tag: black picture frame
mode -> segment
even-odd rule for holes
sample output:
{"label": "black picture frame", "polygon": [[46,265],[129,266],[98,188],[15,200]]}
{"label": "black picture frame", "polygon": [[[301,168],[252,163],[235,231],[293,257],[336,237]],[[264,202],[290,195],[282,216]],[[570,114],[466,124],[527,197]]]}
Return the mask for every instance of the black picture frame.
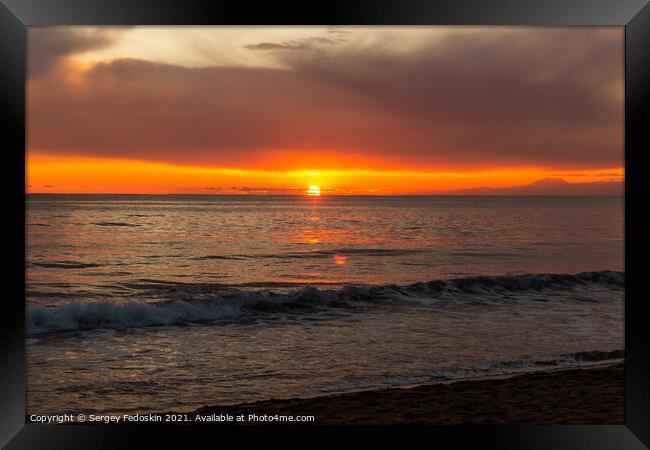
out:
{"label": "black picture frame", "polygon": [[[0,121],[3,131],[5,214],[5,284],[10,288],[3,299],[0,328],[2,335],[0,374],[0,444],[10,448],[129,448],[133,438],[146,439],[149,445],[186,445],[196,437],[209,438],[213,444],[220,445],[229,437],[245,448],[252,441],[281,440],[283,444],[305,446],[340,445],[340,431],[362,435],[367,446],[380,442],[401,445],[414,436],[429,444],[477,445],[495,448],[545,448],[635,449],[650,446],[650,332],[645,280],[647,273],[639,245],[648,229],[644,211],[642,154],[650,148],[650,125],[648,104],[650,88],[650,7],[647,0],[451,0],[439,1],[415,0],[366,0],[293,3],[262,2],[258,4],[220,0],[0,0]],[[265,426],[229,427],[225,425],[211,426],[51,425],[25,424],[25,344],[24,340],[25,248],[25,137],[26,27],[33,25],[310,25],[314,24],[343,25],[614,25],[625,27],[625,269],[626,273],[625,328],[626,411],[625,425],[579,426],[373,427]]]}

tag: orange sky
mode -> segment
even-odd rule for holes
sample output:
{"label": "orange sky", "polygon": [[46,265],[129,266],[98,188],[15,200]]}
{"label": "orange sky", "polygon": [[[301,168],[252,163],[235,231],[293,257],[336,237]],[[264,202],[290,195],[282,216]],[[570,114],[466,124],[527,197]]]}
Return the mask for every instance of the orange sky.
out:
{"label": "orange sky", "polygon": [[501,187],[524,185],[543,178],[562,178],[573,183],[587,183],[597,181],[620,180],[624,174],[622,169],[571,171],[561,172],[536,168],[509,168],[485,170],[445,172],[423,171],[415,169],[399,170],[365,170],[353,169],[325,170],[310,169],[304,170],[276,171],[244,169],[214,168],[130,160],[48,156],[39,155],[28,158],[27,175],[28,193],[176,193],[229,194],[284,194],[303,193],[312,185],[319,186],[323,194],[413,194],[438,193],[456,189],[488,186]]}
{"label": "orange sky", "polygon": [[179,27],[91,28],[29,28],[27,192],[59,193],[304,193],[310,185],[319,186],[323,194],[409,194],[442,193],[458,189],[519,186],[547,178],[561,178],[573,184],[623,180],[623,33],[621,28],[421,27]]}

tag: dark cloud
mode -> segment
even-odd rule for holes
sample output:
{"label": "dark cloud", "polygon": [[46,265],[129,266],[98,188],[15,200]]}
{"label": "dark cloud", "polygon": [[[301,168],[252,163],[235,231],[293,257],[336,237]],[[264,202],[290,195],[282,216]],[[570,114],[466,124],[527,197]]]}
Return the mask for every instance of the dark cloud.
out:
{"label": "dark cloud", "polygon": [[[270,187],[250,187],[246,186],[240,187],[236,186],[228,187],[218,187],[213,186],[209,187],[203,188],[204,191],[226,194],[277,194],[275,195],[284,194],[291,194],[300,193],[305,191],[305,187],[288,187],[284,188]],[[192,191],[197,189],[191,188]]]}
{"label": "dark cloud", "polygon": [[326,33],[335,36],[339,39],[344,38],[342,37],[347,36],[351,33],[350,32],[349,30],[342,29],[338,27],[332,26],[328,26],[326,30]]}
{"label": "dark cloud", "polygon": [[611,177],[622,177],[623,175],[619,173],[611,172],[599,172],[601,173],[597,173],[596,176]]}
{"label": "dark cloud", "polygon": [[288,50],[292,51],[296,50],[303,51],[310,51],[321,50],[321,45],[334,45],[342,43],[347,40],[336,33],[335,37],[330,38],[324,37],[309,37],[302,39],[290,40],[279,43],[263,42],[255,44],[246,45],[245,48],[252,50]]}
{"label": "dark cloud", "polygon": [[541,28],[497,33],[451,34],[443,42],[406,53],[387,52],[380,44],[356,50],[342,47],[336,53],[282,52],[286,69],[240,68],[185,68],[136,60],[117,60],[97,65],[86,73],[81,83],[67,84],[64,73],[55,71],[30,83],[29,110],[29,149],[42,151],[225,166],[278,168],[269,162],[278,151],[300,156],[292,164],[325,169],[331,162],[323,153],[343,155],[364,161],[365,168],[386,165],[441,168],[528,165],[567,169],[618,167],[623,164],[623,32],[619,29],[555,29]]}
{"label": "dark cloud", "polygon": [[66,27],[30,27],[28,34],[28,72],[30,77],[35,77],[43,74],[55,66],[58,61],[72,54],[107,47],[115,43],[128,29],[126,27],[118,29],[113,28],[109,29],[96,28],[92,29],[78,29]]}

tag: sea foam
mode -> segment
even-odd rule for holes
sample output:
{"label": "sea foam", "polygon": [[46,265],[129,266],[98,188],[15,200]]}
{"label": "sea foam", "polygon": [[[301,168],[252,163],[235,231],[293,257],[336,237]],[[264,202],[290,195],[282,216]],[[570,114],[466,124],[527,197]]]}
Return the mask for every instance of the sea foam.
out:
{"label": "sea foam", "polygon": [[[320,289],[314,286],[304,286],[289,293],[239,289],[216,292],[212,297],[203,295],[200,299],[193,298],[179,299],[177,286],[170,293],[170,299],[147,303],[134,301],[124,302],[84,302],[68,303],[53,307],[29,305],[26,311],[26,330],[31,335],[64,331],[135,328],[158,326],[203,324],[257,317],[279,313],[300,314],[335,309],[356,310],[380,305],[403,303],[410,301],[428,302],[440,299],[457,302],[489,300],[493,302],[505,297],[533,292],[577,290],[585,291],[622,290],[625,286],[624,272],[603,271],[574,274],[551,274],[508,276],[486,276],[459,278],[416,283],[407,286],[385,285],[349,285],[337,290]],[[163,283],[158,289],[166,289]]]}

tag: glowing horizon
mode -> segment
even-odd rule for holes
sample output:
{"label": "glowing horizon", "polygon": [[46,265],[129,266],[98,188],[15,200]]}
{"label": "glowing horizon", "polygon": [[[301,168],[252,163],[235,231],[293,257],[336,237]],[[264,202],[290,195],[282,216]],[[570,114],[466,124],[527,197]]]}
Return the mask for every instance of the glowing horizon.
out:
{"label": "glowing horizon", "polygon": [[579,171],[559,171],[531,167],[521,168],[505,168],[477,171],[448,171],[440,172],[416,170],[365,170],[357,169],[335,170],[320,170],[312,169],[280,171],[189,166],[147,161],[32,155],[28,153],[27,174],[27,193],[109,193],[113,194],[134,193],[180,194],[185,193],[222,194],[286,194],[305,195],[310,189],[323,195],[377,195],[442,193],[453,190],[488,186],[500,188],[529,184],[545,178],[559,178],[576,184],[609,181],[622,181],[624,173],[622,168]]}
{"label": "glowing horizon", "polygon": [[417,194],[442,193],[466,189],[519,187],[550,178],[589,188],[589,183],[623,182],[623,33],[620,27],[254,27],[29,27],[28,70],[27,193],[170,193],[342,195]]}

